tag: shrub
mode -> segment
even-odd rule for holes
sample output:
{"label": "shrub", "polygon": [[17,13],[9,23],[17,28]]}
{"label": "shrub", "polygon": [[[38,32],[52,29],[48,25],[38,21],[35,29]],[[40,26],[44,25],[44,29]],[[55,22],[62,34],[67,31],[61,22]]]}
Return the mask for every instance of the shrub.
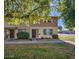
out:
{"label": "shrub", "polygon": [[58,34],[53,34],[52,37],[54,39],[59,39],[58,36]]}
{"label": "shrub", "polygon": [[18,32],[17,34],[17,38],[20,39],[28,39],[29,37],[29,33],[27,32]]}

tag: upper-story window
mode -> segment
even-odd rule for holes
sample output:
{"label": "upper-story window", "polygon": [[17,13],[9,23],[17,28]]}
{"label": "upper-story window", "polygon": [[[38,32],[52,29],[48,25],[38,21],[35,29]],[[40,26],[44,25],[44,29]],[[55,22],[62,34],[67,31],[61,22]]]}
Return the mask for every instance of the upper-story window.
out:
{"label": "upper-story window", "polygon": [[45,20],[44,23],[48,23],[47,22],[51,23],[51,20]]}
{"label": "upper-story window", "polygon": [[48,20],[49,23],[51,23],[51,20]]}
{"label": "upper-story window", "polygon": [[43,22],[46,23],[46,21]]}

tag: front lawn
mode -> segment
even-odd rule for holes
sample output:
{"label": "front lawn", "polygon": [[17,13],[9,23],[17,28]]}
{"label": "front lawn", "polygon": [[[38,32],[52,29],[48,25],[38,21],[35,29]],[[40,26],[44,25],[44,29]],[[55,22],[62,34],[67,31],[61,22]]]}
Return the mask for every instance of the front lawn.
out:
{"label": "front lawn", "polygon": [[5,45],[5,51],[4,49],[5,59],[75,59],[74,56],[75,58],[74,51],[74,46],[69,45],[65,44],[29,44],[25,45]]}
{"label": "front lawn", "polygon": [[75,42],[75,35],[61,35],[63,34],[59,35],[59,39],[64,41],[68,41]]}

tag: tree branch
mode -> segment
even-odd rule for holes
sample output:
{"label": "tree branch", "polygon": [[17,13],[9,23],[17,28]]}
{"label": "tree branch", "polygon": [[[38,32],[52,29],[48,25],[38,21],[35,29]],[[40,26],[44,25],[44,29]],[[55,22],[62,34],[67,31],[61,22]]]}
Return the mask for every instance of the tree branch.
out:
{"label": "tree branch", "polygon": [[31,11],[32,12],[26,13],[28,14],[21,17],[23,18],[24,17],[28,17],[34,12],[39,9],[43,7],[50,7],[51,8],[52,7],[56,7],[57,9],[57,6],[53,6],[43,5],[45,6],[41,6],[36,8]]}

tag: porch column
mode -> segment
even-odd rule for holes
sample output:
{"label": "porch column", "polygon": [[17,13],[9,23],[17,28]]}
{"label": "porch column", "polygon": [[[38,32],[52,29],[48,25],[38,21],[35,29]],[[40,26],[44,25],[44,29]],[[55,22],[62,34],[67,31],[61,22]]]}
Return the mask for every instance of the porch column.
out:
{"label": "porch column", "polygon": [[43,29],[41,27],[40,32],[40,38],[43,37]]}
{"label": "porch column", "polygon": [[10,39],[10,33],[8,29],[6,29],[6,33],[5,36],[6,34],[6,39]]}
{"label": "porch column", "polygon": [[15,30],[14,38],[17,39],[17,37],[18,29]]}
{"label": "porch column", "polygon": [[32,36],[32,28],[29,28],[29,37],[31,40]]}

